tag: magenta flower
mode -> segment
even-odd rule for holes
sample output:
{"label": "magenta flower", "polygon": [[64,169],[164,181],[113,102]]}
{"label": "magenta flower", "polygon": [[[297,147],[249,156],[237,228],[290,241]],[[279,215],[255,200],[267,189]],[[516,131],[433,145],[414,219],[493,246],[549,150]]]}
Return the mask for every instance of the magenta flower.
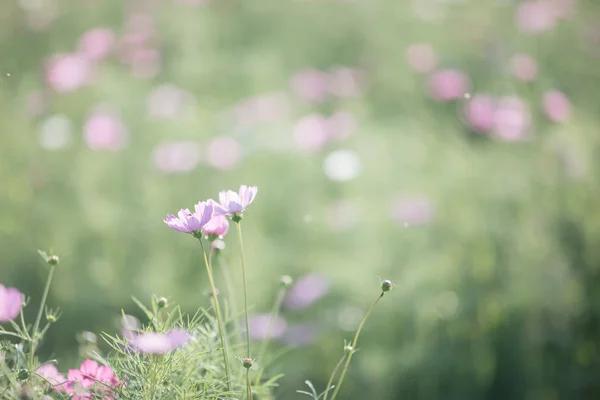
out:
{"label": "magenta flower", "polygon": [[118,115],[110,111],[98,108],[88,117],[84,127],[84,139],[89,148],[94,151],[118,151],[123,149],[127,143],[127,130]]}
{"label": "magenta flower", "polygon": [[294,130],[294,140],[299,149],[305,152],[313,152],[322,148],[326,143],[329,137],[329,121],[321,115],[317,114],[311,114],[300,119],[297,123]]}
{"label": "magenta flower", "polygon": [[297,280],[288,292],[284,301],[286,308],[293,310],[305,309],[321,298],[328,292],[330,284],[326,278],[320,275],[314,274],[309,274]]}
{"label": "magenta flower", "polygon": [[444,69],[436,72],[430,77],[429,86],[430,95],[436,100],[442,102],[453,100],[460,98],[469,90],[469,79],[462,71],[451,69]]}
{"label": "magenta flower", "polygon": [[236,139],[228,137],[218,137],[211,140],[206,149],[206,161],[212,166],[219,169],[224,170],[232,169],[240,160],[242,151],[240,145]]}
{"label": "magenta flower", "polygon": [[46,66],[46,81],[49,87],[57,92],[62,93],[74,91],[85,85],[89,82],[92,72],[92,68],[89,61],[84,57],[78,54],[55,54],[49,61]]}
{"label": "magenta flower", "polygon": [[137,335],[130,342],[131,346],[139,352],[149,354],[162,354],[170,352],[189,343],[190,338],[189,334],[183,329],[174,329],[165,334],[154,332],[150,332]]}
{"label": "magenta flower", "polygon": [[255,315],[250,317],[249,322],[250,337],[254,340],[263,340],[267,339],[278,338],[282,336],[286,329],[287,323],[282,317],[277,317],[272,319],[272,315],[269,313]]}
{"label": "magenta flower", "polygon": [[213,215],[214,207],[212,202],[200,202],[195,205],[195,212],[191,213],[188,209],[183,209],[178,212],[178,218],[171,214],[167,215],[164,221],[169,227],[177,231],[185,233],[195,233],[201,231],[204,226],[209,222]]}
{"label": "magenta flower", "polygon": [[527,54],[520,53],[514,55],[511,59],[509,64],[509,68],[512,74],[518,79],[525,82],[533,81],[537,74],[537,64],[535,60],[531,56]]}
{"label": "magenta flower", "polygon": [[465,118],[468,124],[474,131],[482,133],[491,130],[494,125],[495,111],[496,107],[494,99],[485,94],[477,94],[471,98],[471,99],[465,106],[464,110]]}
{"label": "magenta flower", "polygon": [[71,369],[68,373],[68,381],[67,393],[73,395],[72,400],[87,400],[93,398],[97,398],[101,394],[103,399],[112,399],[113,390],[119,386],[120,382],[118,378],[108,366],[99,366],[98,363],[92,360],[86,360],[81,365],[79,369]]}
{"label": "magenta flower", "polygon": [[215,236],[221,238],[227,234],[229,227],[229,222],[226,216],[222,215],[214,214],[207,224],[203,227],[202,231],[204,235],[211,236]]}
{"label": "magenta flower", "polygon": [[315,69],[305,69],[296,73],[291,80],[291,88],[293,93],[298,97],[308,101],[317,103],[323,101],[325,98],[327,93],[328,77],[326,73]]}
{"label": "magenta flower", "polygon": [[55,365],[51,364],[44,364],[38,368],[36,372],[44,378],[50,385],[50,390],[63,393],[68,393],[68,382],[64,375],[60,374]]}
{"label": "magenta flower", "polygon": [[530,132],[531,124],[531,115],[528,105],[521,99],[517,97],[506,97],[498,99],[494,116],[494,121],[493,134],[500,139],[506,141],[517,141],[525,139]]}
{"label": "magenta flower", "polygon": [[571,114],[571,104],[567,96],[563,93],[556,90],[552,90],[547,92],[544,96],[543,101],[543,106],[545,114],[550,121],[557,122],[566,122],[569,118]]}
{"label": "magenta flower", "polygon": [[253,202],[258,190],[256,186],[251,186],[241,185],[238,193],[231,190],[223,191],[219,193],[219,202],[215,207],[215,212],[224,215],[239,215]]}
{"label": "magenta flower", "polygon": [[0,323],[7,322],[12,320],[16,318],[19,314],[22,308],[24,299],[23,294],[19,292],[16,288],[8,288],[0,284]]}
{"label": "magenta flower", "polygon": [[79,40],[79,53],[89,60],[96,61],[100,60],[108,56],[112,50],[116,40],[116,35],[110,28],[98,27],[100,28],[95,28],[85,33]]}

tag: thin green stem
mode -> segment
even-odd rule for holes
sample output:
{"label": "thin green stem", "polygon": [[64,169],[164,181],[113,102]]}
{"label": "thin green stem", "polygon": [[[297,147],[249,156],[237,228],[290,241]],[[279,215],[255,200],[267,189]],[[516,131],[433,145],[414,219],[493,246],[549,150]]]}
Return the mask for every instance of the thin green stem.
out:
{"label": "thin green stem", "polygon": [[253,398],[251,384],[249,377],[249,368],[247,368],[246,371],[247,390],[247,398],[248,400],[252,400]]}
{"label": "thin green stem", "polygon": [[[258,355],[258,359],[262,360],[265,354],[267,349],[270,342],[271,334],[273,323],[277,318],[286,293],[286,288],[281,288],[279,291],[273,306],[268,323],[265,338],[262,343]],[[258,385],[261,376],[260,374],[256,376],[255,385]]]}
{"label": "thin green stem", "polygon": [[199,239],[201,245],[206,268],[212,293],[212,298],[214,302],[215,314],[217,321],[222,348],[222,352],[224,363],[227,385],[228,392],[232,394],[228,353],[220,311],[218,299],[213,277],[212,270],[211,266],[207,258],[207,254],[205,250],[201,239]]}
{"label": "thin green stem", "polygon": [[29,339],[17,333],[1,330],[0,331],[0,335],[3,335],[16,337],[26,341]]}
{"label": "thin green stem", "polygon": [[[233,321],[235,332],[241,332],[239,321],[237,317],[237,300],[230,271],[223,258],[224,257],[218,257],[217,260],[219,264],[219,268],[222,273],[226,289],[228,293],[227,294],[229,300],[230,314],[234,316]],[[234,336],[239,339],[238,335]]]}
{"label": "thin green stem", "polygon": [[346,357],[346,354],[344,354],[336,365],[332,373],[325,389],[325,392],[323,400],[327,400],[328,395],[334,378]]}
{"label": "thin green stem", "polygon": [[38,342],[38,332],[39,326],[45,306],[51,283],[54,273],[56,266],[54,265],[50,265],[50,269],[46,283],[41,302],[37,317],[33,327],[32,334],[30,335],[31,339],[30,361],[30,369],[33,370],[34,368],[34,356]]}
{"label": "thin green stem", "polygon": [[241,227],[241,223],[239,220],[236,224],[237,228],[239,242],[240,248],[241,259],[242,273],[243,283],[244,305],[245,318],[246,330],[246,337],[247,357],[250,358],[250,342],[249,319],[248,314],[247,291],[246,277],[245,260],[243,243]]}
{"label": "thin green stem", "polygon": [[356,345],[361,331],[366,321],[379,301],[384,295],[383,291],[378,297],[374,304],[370,307],[360,324],[357,330],[352,343],[352,348],[348,355],[341,374],[336,386],[333,394],[331,400],[335,400],[336,396],[340,389],[343,382],[353,355],[356,350]]}

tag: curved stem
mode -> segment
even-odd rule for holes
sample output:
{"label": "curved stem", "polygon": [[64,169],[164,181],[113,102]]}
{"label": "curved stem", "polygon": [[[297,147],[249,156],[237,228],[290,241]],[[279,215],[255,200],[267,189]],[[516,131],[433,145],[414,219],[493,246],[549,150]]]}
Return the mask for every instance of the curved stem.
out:
{"label": "curved stem", "polygon": [[379,301],[384,295],[383,291],[378,297],[374,304],[370,307],[360,324],[354,337],[352,344],[352,349],[349,353],[345,363],[341,374],[336,386],[333,394],[331,400],[335,400],[338,393],[343,382],[349,366],[352,356],[356,350],[356,345],[361,331],[366,321]]}
{"label": "curved stem", "polygon": [[252,392],[251,385],[249,377],[249,369],[246,369],[246,373],[247,389],[247,398],[248,400],[252,400],[253,398]]}
{"label": "curved stem", "polygon": [[214,302],[215,314],[217,321],[222,348],[222,352],[224,364],[227,383],[228,392],[231,393],[231,382],[229,364],[229,360],[226,342],[224,332],[223,325],[220,313],[220,309],[213,277],[212,270],[211,266],[207,258],[207,255],[203,244],[201,239],[199,239],[201,245],[206,268],[209,281],[211,287],[213,302]]}
{"label": "curved stem", "polygon": [[328,395],[334,378],[346,357],[345,353],[336,365],[332,373],[325,389],[325,392],[323,400],[327,400]]}
{"label": "curved stem", "polygon": [[31,339],[30,361],[30,369],[33,370],[34,364],[34,356],[38,342],[38,332],[39,326],[45,306],[51,283],[54,273],[56,266],[51,264],[48,277],[46,283],[41,302],[37,317],[33,327],[32,334],[30,335]]}
{"label": "curved stem", "polygon": [[242,235],[241,226],[241,222],[236,223],[239,241],[241,258],[242,273],[243,283],[244,306],[246,330],[247,358],[250,358],[250,343],[249,320],[248,315],[247,292],[246,276],[245,263],[245,259],[244,252]]}
{"label": "curved stem", "polygon": [[0,331],[0,335],[3,335],[16,337],[26,341],[29,339],[17,333],[1,330]]}

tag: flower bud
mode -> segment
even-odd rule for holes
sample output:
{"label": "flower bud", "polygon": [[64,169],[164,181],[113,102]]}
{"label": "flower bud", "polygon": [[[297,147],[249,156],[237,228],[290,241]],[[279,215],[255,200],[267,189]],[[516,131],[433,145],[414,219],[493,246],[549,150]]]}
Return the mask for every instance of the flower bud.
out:
{"label": "flower bud", "polygon": [[157,301],[157,305],[159,309],[167,308],[168,306],[168,299],[164,297],[160,297]]}
{"label": "flower bud", "polygon": [[26,369],[22,368],[24,369],[20,369],[17,374],[17,378],[22,381],[28,379],[30,376],[30,372]]}
{"label": "flower bud", "polygon": [[382,292],[387,292],[391,290],[393,286],[392,282],[389,280],[384,280],[381,285]]}
{"label": "flower bud", "polygon": [[351,344],[350,343],[346,343],[344,347],[344,351],[346,354],[350,354],[353,350],[353,348]]}
{"label": "flower bud", "polygon": [[55,323],[57,320],[57,316],[53,314],[47,314],[46,317],[47,322],[51,324]]}
{"label": "flower bud", "polygon": [[54,266],[58,265],[60,260],[58,256],[54,255],[50,255],[45,251],[41,250],[37,250],[40,255],[48,265]]}
{"label": "flower bud", "polygon": [[293,281],[293,279],[292,277],[288,275],[285,275],[280,278],[280,283],[282,288],[288,288],[292,285]]}
{"label": "flower bud", "polygon": [[253,364],[253,360],[250,358],[245,358],[243,359],[242,360],[242,364],[244,368],[249,369],[251,368]]}
{"label": "flower bud", "polygon": [[[213,291],[210,289],[205,292],[205,293],[207,297],[212,297],[213,295]],[[218,296],[219,296],[219,289],[217,288],[215,288],[215,295]]]}

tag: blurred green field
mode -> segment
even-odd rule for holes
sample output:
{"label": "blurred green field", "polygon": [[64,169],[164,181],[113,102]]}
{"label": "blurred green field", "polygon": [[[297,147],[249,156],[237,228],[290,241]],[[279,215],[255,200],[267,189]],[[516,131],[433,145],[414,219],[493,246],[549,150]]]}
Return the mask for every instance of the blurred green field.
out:
{"label": "blurred green field", "polygon": [[[341,399],[587,399],[600,398],[600,184],[598,180],[600,141],[600,6],[592,1],[413,0],[409,2],[343,0],[171,1],[20,0],[0,3],[0,183],[0,283],[23,290],[35,305],[40,299],[46,273],[36,249],[52,249],[63,257],[48,302],[65,312],[41,346],[42,355],[68,365],[78,364],[77,332],[117,332],[120,312],[137,313],[131,295],[145,300],[157,293],[189,311],[210,305],[200,249],[194,241],[167,228],[164,216],[241,184],[258,185],[259,193],[243,222],[249,277],[249,299],[255,312],[270,311],[281,275],[320,274],[331,282],[327,295],[304,310],[283,310],[289,327],[313,326],[315,337],[281,357],[283,377],[277,398],[296,399],[307,378],[322,388],[368,305],[380,294],[378,276],[395,281],[396,289],[384,297],[364,329]],[[223,257],[241,289],[237,241],[231,231]],[[493,98],[494,110],[485,108],[481,121],[465,110],[483,93]],[[449,69],[463,73],[468,82],[436,82],[435,73]],[[530,76],[513,57],[525,53],[538,64]],[[79,42],[85,33],[100,27],[108,29],[95,41]]]}

